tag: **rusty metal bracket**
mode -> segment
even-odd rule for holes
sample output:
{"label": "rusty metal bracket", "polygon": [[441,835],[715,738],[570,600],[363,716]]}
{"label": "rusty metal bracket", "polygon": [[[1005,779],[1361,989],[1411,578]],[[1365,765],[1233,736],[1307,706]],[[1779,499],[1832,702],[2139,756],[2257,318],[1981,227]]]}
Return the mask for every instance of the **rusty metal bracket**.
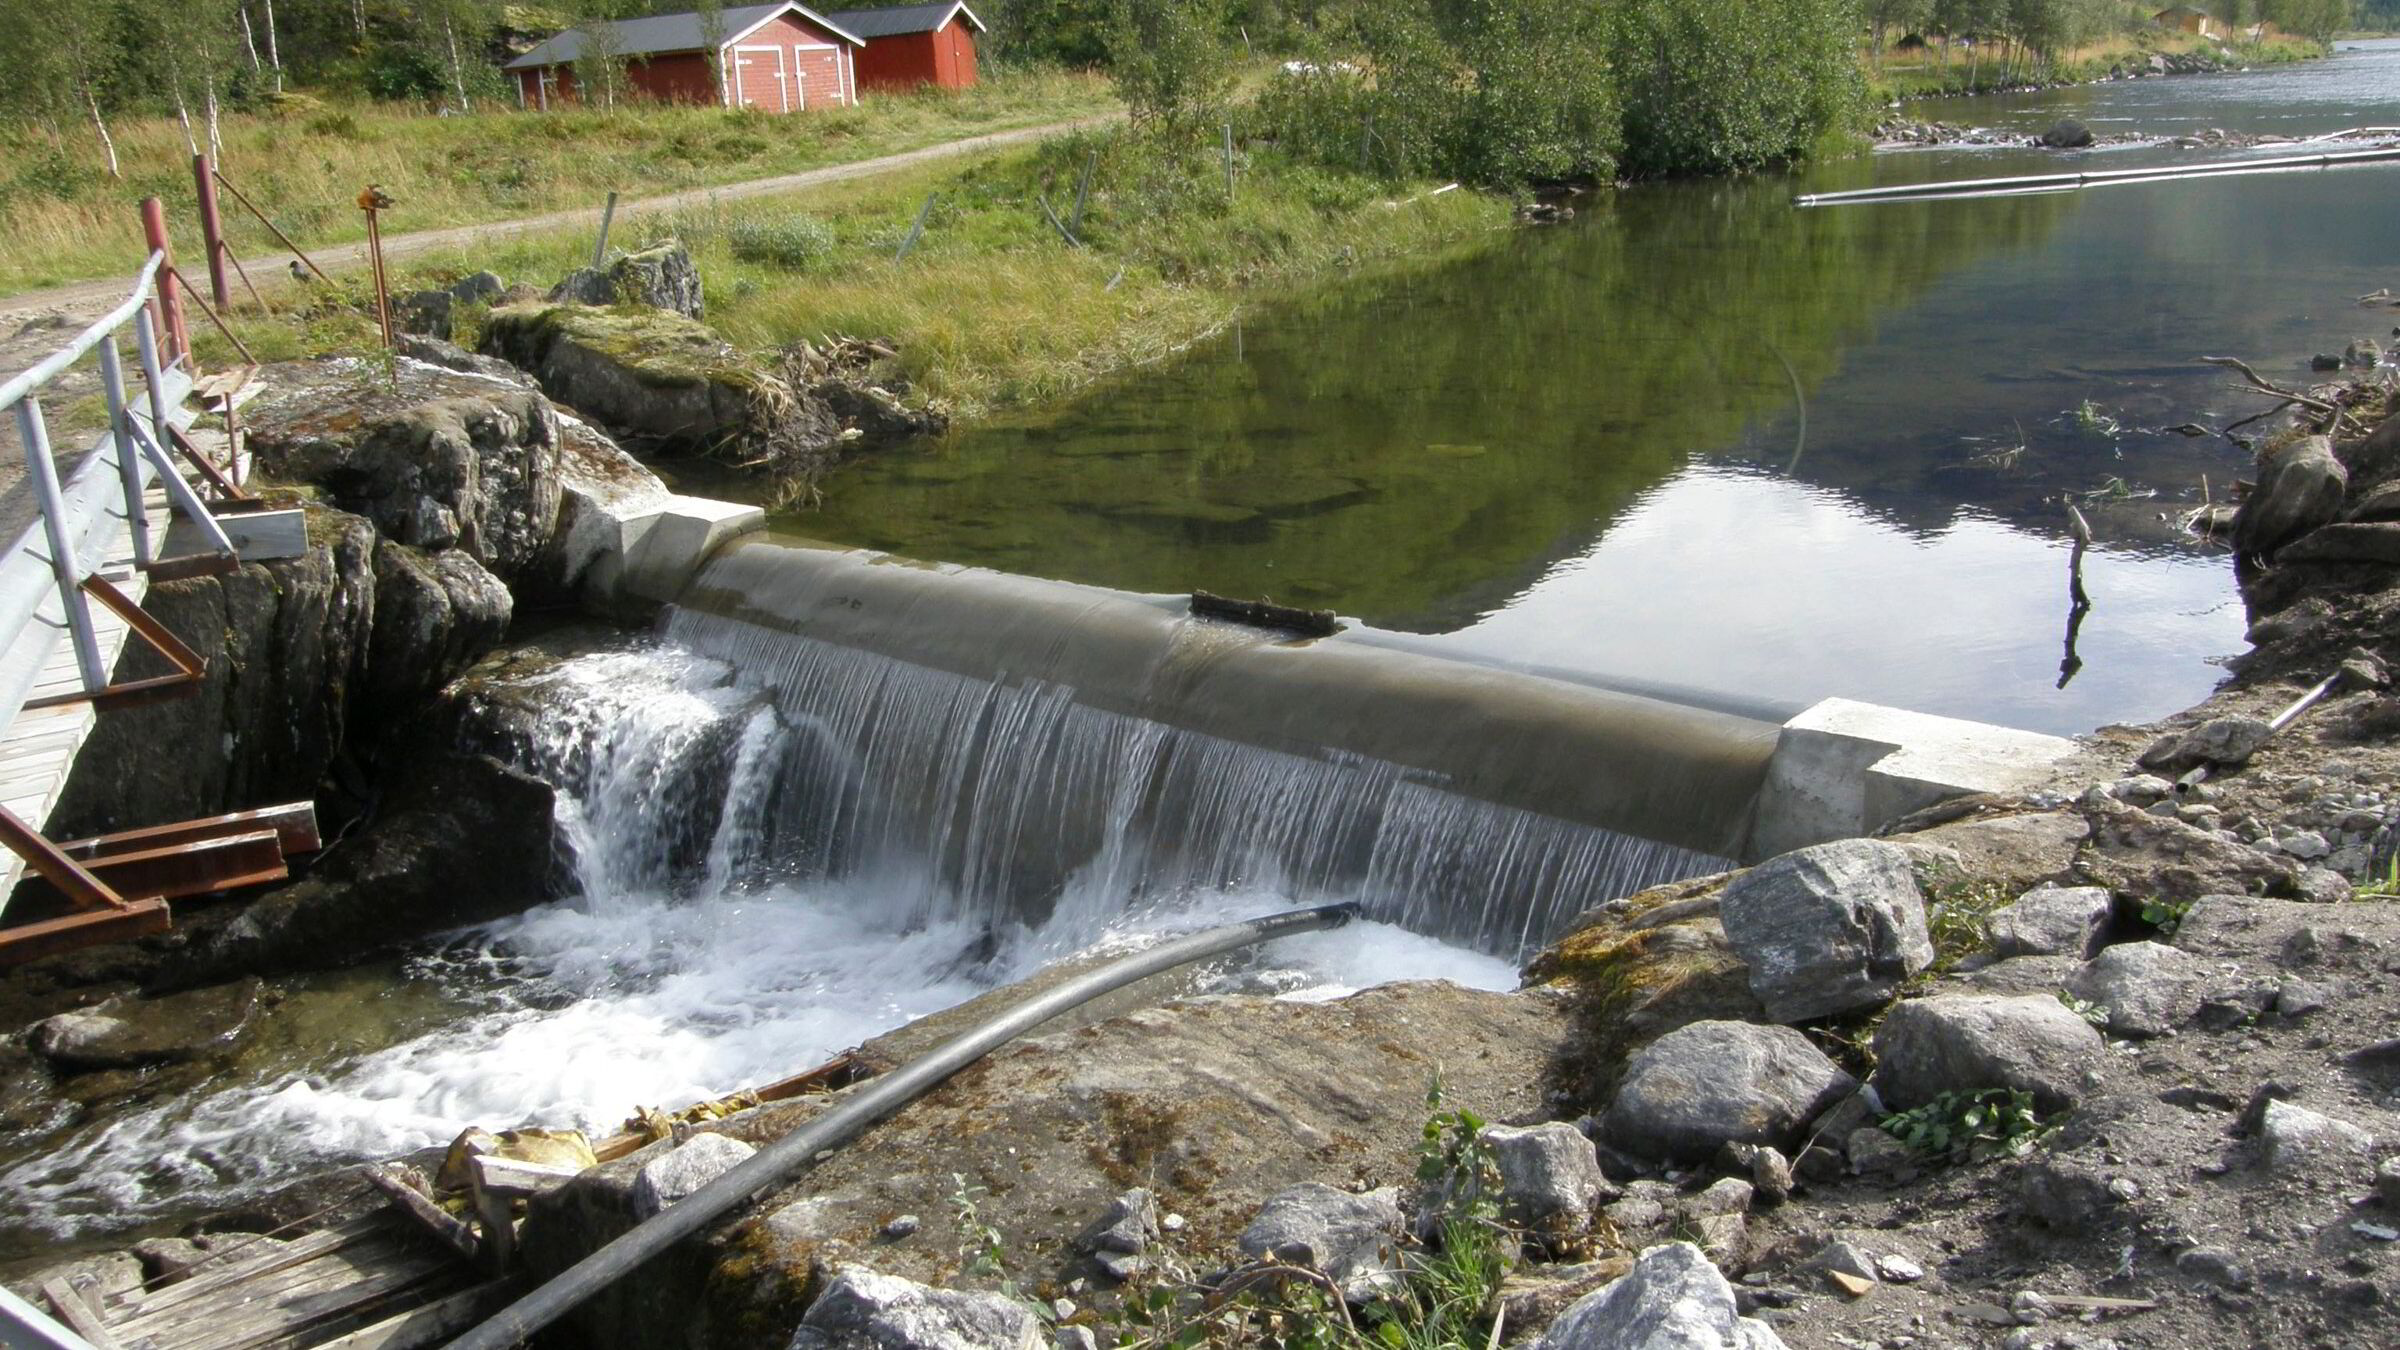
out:
{"label": "rusty metal bracket", "polygon": [[207,662],[106,578],[95,575],[84,578],[82,589],[127,624],[131,631],[177,669],[175,674],[113,684],[96,691],[80,691],[29,700],[24,706],[31,709],[90,701],[98,710],[140,705],[194,693],[207,672]]}

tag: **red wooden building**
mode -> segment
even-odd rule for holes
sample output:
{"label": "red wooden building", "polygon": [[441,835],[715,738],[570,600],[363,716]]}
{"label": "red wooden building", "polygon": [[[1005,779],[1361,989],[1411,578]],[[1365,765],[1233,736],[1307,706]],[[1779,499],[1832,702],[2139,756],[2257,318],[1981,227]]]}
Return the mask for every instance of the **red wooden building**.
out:
{"label": "red wooden building", "polygon": [[[607,24],[626,66],[627,81],[638,93],[659,100],[701,103],[720,101],[726,106],[790,112],[855,103],[863,74],[865,39],[841,23],[795,2],[724,7],[712,34],[698,13],[676,13]],[[568,29],[549,38],[504,67],[517,84],[522,106],[536,109],[576,100],[575,62],[584,55],[588,35],[581,29]],[[726,75],[721,93],[709,63],[712,45]]]}
{"label": "red wooden building", "polygon": [[866,40],[856,57],[856,78],[859,88],[903,91],[929,84],[944,88],[965,88],[977,83],[976,34],[986,27],[962,0],[938,0],[928,3],[840,11],[829,14],[833,21]]}

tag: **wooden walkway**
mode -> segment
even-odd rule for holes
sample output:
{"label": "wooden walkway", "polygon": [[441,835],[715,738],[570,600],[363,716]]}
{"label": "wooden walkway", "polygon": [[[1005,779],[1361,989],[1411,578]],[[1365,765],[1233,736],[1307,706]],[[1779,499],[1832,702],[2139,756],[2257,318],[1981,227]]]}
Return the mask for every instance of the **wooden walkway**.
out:
{"label": "wooden walkway", "polygon": [[49,1312],[97,1350],[412,1350],[446,1341],[504,1303],[509,1283],[492,1279],[395,1208],[387,1208],[289,1241],[261,1240],[255,1248],[230,1247],[223,1262],[198,1266],[182,1281],[105,1297],[52,1280],[40,1290]]}

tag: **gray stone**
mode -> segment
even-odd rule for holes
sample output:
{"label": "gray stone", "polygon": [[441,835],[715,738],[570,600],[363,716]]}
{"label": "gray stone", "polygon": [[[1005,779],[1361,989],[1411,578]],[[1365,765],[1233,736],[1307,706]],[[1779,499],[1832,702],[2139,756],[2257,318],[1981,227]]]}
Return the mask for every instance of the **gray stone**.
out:
{"label": "gray stone", "polygon": [[2024,1164],[2019,1179],[2019,1200],[2027,1215],[2057,1230],[2079,1233],[2112,1218],[2123,1202],[2104,1174],[2086,1162],[2072,1157],[2035,1157]]}
{"label": "gray stone", "polygon": [[447,340],[453,336],[453,295],[445,290],[423,290],[395,297],[391,300],[391,316],[394,329],[398,332]]}
{"label": "gray stone", "polygon": [[2043,1111],[2073,1106],[2085,1094],[2087,1073],[2105,1061],[2105,1043],[2097,1031],[2053,996],[1946,995],[1905,1001],[1892,1009],[1873,1038],[1878,1064],[1872,1082],[1889,1106],[1903,1110],[1928,1103],[1943,1093],[2009,1088],[2031,1092]]}
{"label": "gray stone", "polygon": [[2400,1156],[2385,1158],[2378,1166],[2375,1177],[2376,1192],[2383,1205],[2389,1210],[2400,1212]]}
{"label": "gray stone", "polygon": [[2252,1281],[2247,1269],[2233,1252],[2222,1247],[2201,1246],[2191,1248],[2179,1254],[2173,1263],[2177,1272],[2200,1282],[2231,1288],[2246,1288]]}
{"label": "gray stone", "polygon": [[1854,1242],[1837,1240],[1829,1242],[1799,1266],[1802,1272],[1837,1272],[1868,1281],[1880,1281],[1881,1275],[1875,1256]]}
{"label": "gray stone", "polygon": [[1628,1274],[1569,1306],[1533,1346],[1533,1350],[1783,1350],[1784,1343],[1762,1322],[1740,1316],[1731,1285],[1698,1247],[1678,1241],[1644,1250]]}
{"label": "gray stone", "polygon": [[1933,958],[1921,894],[1905,851],[1889,843],[1853,839],[1818,845],[1780,855],[1735,878],[1720,895],[1720,916],[1729,942],[1748,967],[1751,988],[1773,1021],[1790,1023],[1871,1006],[1889,999],[1903,981],[1927,967]]}
{"label": "gray stone", "polygon": [[2351,1123],[2283,1100],[2270,1099],[2264,1103],[2260,1126],[2261,1160],[2267,1170],[2280,1175],[2299,1177],[2322,1175],[2334,1180],[2362,1169],[2375,1144],[2371,1134]]}
{"label": "gray stone", "polygon": [[1872,1180],[1897,1183],[1913,1179],[1919,1171],[1916,1155],[1903,1143],[1878,1126],[1864,1126],[1848,1132],[1843,1141],[1849,1169],[1855,1175]]}
{"label": "gray stone", "polygon": [[671,312],[696,321],[705,317],[703,290],[698,268],[682,245],[671,241],[637,253],[617,256],[602,269],[580,268],[563,279],[548,295],[551,302],[592,306],[637,305]]}
{"label": "gray stone", "polygon": [[1570,1123],[1555,1122],[1529,1127],[1489,1126],[1481,1137],[1491,1149],[1501,1177],[1501,1217],[1505,1222],[1539,1235],[1570,1239],[1587,1229],[1598,1204],[1616,1193],[1600,1167],[1594,1143]]}
{"label": "gray stone", "polygon": [[2359,337],[2349,342],[2345,348],[2343,360],[2345,365],[2354,368],[2372,368],[2381,362],[2383,353],[2379,342],[2374,337]]}
{"label": "gray stone", "polygon": [[2347,488],[2348,474],[2325,436],[2309,436],[2273,450],[2260,462],[2257,485],[2236,510],[2231,538],[2238,553],[2248,556],[2272,555],[2286,545],[2339,518]]}
{"label": "gray stone", "polygon": [[2300,1018],[2322,1010],[2331,1003],[2334,993],[2333,989],[2321,984],[2296,978],[2286,980],[2277,988],[2275,1010],[2279,1015],[2288,1018]]}
{"label": "gray stone", "polygon": [[1788,1028],[1719,1021],[1695,1023],[1662,1036],[1634,1055],[1603,1121],[1603,1135],[1612,1146],[1640,1156],[1705,1160],[1730,1141],[1793,1148],[1804,1126],[1858,1085],[1804,1036]]}
{"label": "gray stone", "polygon": [[1301,1183],[1270,1197],[1237,1239],[1237,1247],[1246,1256],[1258,1260],[1271,1254],[1308,1265],[1328,1276],[1354,1301],[1365,1301],[1396,1285],[1398,1251],[1405,1224],[1396,1187],[1355,1194],[1317,1183]]}
{"label": "gray stone", "polygon": [[1090,1327],[1079,1325],[1068,1325],[1057,1329],[1054,1342],[1055,1350],[1100,1350],[1098,1338]]}
{"label": "gray stone", "polygon": [[2095,141],[2094,134],[2083,124],[2070,119],[2055,123],[2040,135],[2041,146],[2054,149],[2075,149],[2090,147]]}
{"label": "gray stone", "polygon": [[2119,779],[2108,785],[2107,792],[2120,800],[2136,806],[2146,807],[2168,797],[2172,791],[2172,783],[2157,775],[2142,774]]}
{"label": "gray stone", "polygon": [[1113,1278],[1124,1281],[1147,1267],[1147,1253],[1159,1234],[1159,1217],[1154,1195],[1146,1189],[1134,1188],[1115,1198],[1099,1217],[1076,1238],[1075,1245]]}
{"label": "gray stone", "polygon": [[2265,721],[2255,718],[2232,716],[2212,719],[2186,733],[2162,737],[2145,751],[2139,761],[2145,767],[2177,776],[2203,764],[2230,767],[2244,763],[2275,734]]}
{"label": "gray stone", "polygon": [[1667,1223],[1671,1208],[1681,1200],[1674,1186],[1663,1182],[1641,1180],[1628,1184],[1623,1197],[1609,1204],[1604,1212],[1612,1224],[1623,1233],[1636,1236],[1661,1228]]}
{"label": "gray stone", "polygon": [[2322,834],[2315,831],[2296,831],[2277,839],[2277,847],[2294,857],[2312,861],[2326,857],[2331,851],[2331,846]]}
{"label": "gray stone", "polygon": [[2189,954],[2171,946],[2147,941],[2121,944],[2107,949],[2070,977],[2066,988],[2071,995],[2107,1009],[2109,1030],[2119,1035],[2147,1037],[2167,1034],[2198,1015],[2202,999],[2201,983],[2207,973],[2203,964]]}
{"label": "gray stone", "polygon": [[1041,1350],[1045,1343],[1040,1320],[1028,1307],[1000,1294],[934,1288],[857,1266],[841,1266],[806,1314],[789,1344],[792,1350]]}
{"label": "gray stone", "polygon": [[1790,1195],[1797,1183],[1792,1165],[1783,1152],[1771,1146],[1759,1146],[1753,1154],[1751,1161],[1751,1183],[1760,1198],[1770,1204],[1780,1203]]}
{"label": "gray stone", "polygon": [[503,279],[491,271],[478,271],[453,284],[448,293],[456,300],[462,303],[489,305],[497,301],[506,293],[507,287]]}
{"label": "gray stone", "polygon": [[642,1166],[632,1189],[631,1204],[638,1218],[652,1217],[703,1188],[754,1155],[757,1150],[748,1144],[719,1133],[700,1133]]}
{"label": "gray stone", "polygon": [[1953,974],[1954,982],[1974,992],[1993,994],[2020,995],[2040,993],[2053,994],[2064,988],[2067,980],[2085,964],[2080,956],[2023,956],[2010,958],[1970,971]]}
{"label": "gray stone", "polygon": [[2093,954],[2114,906],[2107,888],[2044,886],[2029,892],[1993,914],[1990,923],[1993,951],[2002,957],[2069,955],[2085,958]]}
{"label": "gray stone", "polygon": [[2294,541],[2276,554],[2277,562],[2400,565],[2400,524],[2382,523],[2337,523],[2325,525]]}

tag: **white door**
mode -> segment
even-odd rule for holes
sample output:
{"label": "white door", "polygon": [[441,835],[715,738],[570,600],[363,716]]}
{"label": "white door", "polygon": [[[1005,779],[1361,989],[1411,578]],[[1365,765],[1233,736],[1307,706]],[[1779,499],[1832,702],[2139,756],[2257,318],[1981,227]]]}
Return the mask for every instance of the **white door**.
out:
{"label": "white door", "polygon": [[735,86],[738,106],[769,108],[787,113],[793,107],[792,92],[786,70],[785,51],[781,47],[735,47],[734,55]]}

